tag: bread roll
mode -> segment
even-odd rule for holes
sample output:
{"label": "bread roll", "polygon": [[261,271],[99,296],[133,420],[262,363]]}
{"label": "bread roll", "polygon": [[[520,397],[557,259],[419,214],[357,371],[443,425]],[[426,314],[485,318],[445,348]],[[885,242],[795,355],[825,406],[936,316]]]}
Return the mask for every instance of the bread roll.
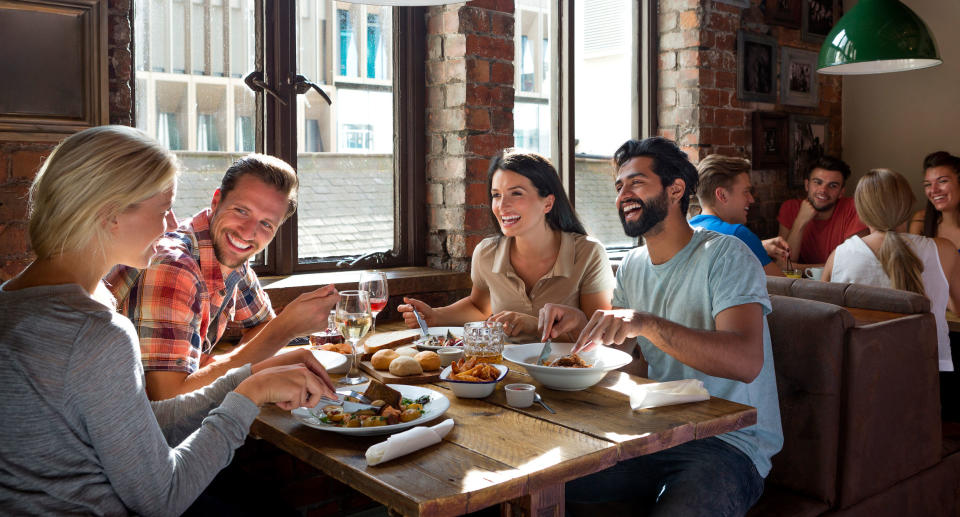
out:
{"label": "bread roll", "polygon": [[371,363],[374,368],[378,370],[388,370],[391,362],[400,355],[395,350],[389,349],[382,349],[373,354],[371,358]]}
{"label": "bread roll", "polygon": [[403,347],[396,349],[397,353],[402,356],[413,357],[419,352],[415,349],[417,348],[407,346],[409,347]]}
{"label": "bread roll", "polygon": [[414,357],[420,364],[424,371],[439,369],[441,362],[439,355],[435,352],[431,351],[422,351],[415,355]]}
{"label": "bread roll", "polygon": [[405,376],[418,375],[423,373],[423,370],[419,362],[415,358],[404,356],[399,356],[392,361],[389,366],[390,373],[397,376]]}

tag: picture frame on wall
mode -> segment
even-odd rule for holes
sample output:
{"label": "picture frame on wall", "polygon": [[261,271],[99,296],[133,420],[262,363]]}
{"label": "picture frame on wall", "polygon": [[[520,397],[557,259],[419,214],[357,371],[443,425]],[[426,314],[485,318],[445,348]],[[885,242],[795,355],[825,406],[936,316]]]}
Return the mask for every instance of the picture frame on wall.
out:
{"label": "picture frame on wall", "polygon": [[751,4],[751,0],[714,0],[718,3],[726,4],[731,5],[742,8],[748,8]]}
{"label": "picture frame on wall", "polygon": [[752,113],[752,169],[763,169],[786,168],[789,163],[789,148],[788,117],[787,113],[756,111]]}
{"label": "picture frame on wall", "polygon": [[801,187],[807,170],[814,162],[822,156],[829,153],[829,118],[823,117],[796,115],[789,115],[789,154],[790,166],[788,172],[788,187]]}
{"label": "picture frame on wall", "polygon": [[801,29],[801,14],[802,0],[765,0],[765,21],[769,24],[774,24],[790,28],[797,29]]}
{"label": "picture frame on wall", "polygon": [[739,100],[773,103],[777,102],[776,74],[777,70],[778,46],[775,38],[739,30],[737,42],[737,95]]}
{"label": "picture frame on wall", "polygon": [[780,63],[781,67],[780,74],[781,93],[780,100],[782,104],[795,106],[814,107],[819,104],[818,76],[816,71],[818,56],[816,52],[789,47],[782,47]]}
{"label": "picture frame on wall", "polygon": [[839,5],[839,0],[801,0],[801,40],[813,43],[822,43],[838,19],[840,10]]}

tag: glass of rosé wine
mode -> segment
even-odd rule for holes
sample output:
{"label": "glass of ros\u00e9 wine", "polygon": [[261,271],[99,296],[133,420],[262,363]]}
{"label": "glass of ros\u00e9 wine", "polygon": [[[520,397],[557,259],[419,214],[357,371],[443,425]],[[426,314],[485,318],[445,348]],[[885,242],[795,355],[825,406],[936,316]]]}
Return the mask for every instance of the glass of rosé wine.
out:
{"label": "glass of ros\u00e9 wine", "polygon": [[386,307],[389,296],[388,291],[387,277],[384,272],[375,270],[362,272],[359,284],[359,290],[367,291],[369,294],[370,306],[374,321],[372,331],[375,332],[376,320],[377,315]]}

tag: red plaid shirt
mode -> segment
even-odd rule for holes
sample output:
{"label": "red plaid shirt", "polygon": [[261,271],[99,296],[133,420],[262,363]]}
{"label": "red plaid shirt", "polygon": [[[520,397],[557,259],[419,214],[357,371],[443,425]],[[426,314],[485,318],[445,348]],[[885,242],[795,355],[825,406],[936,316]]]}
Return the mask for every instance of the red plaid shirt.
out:
{"label": "red plaid shirt", "polygon": [[159,241],[158,252],[147,269],[141,270],[124,266],[116,266],[104,279],[117,299],[119,311],[131,319],[140,337],[141,356],[145,371],[175,371],[192,373],[209,362],[211,350],[225,332],[228,322],[233,321],[245,328],[254,327],[275,317],[269,298],[261,287],[255,273],[246,263],[231,272],[225,280],[215,256],[209,227],[211,210],[206,208],[191,219],[183,221],[177,231],[168,233]]}

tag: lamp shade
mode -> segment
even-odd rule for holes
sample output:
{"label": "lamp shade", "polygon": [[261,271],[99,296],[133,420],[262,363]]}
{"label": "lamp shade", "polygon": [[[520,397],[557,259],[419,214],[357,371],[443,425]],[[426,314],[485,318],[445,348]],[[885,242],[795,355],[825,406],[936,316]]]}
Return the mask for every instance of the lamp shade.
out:
{"label": "lamp shade", "polygon": [[818,72],[825,74],[847,74],[852,75],[882,73],[919,69],[935,66],[942,63],[933,37],[923,20],[910,9],[898,0],[861,0],[843,16],[830,32],[823,44],[819,53]]}

